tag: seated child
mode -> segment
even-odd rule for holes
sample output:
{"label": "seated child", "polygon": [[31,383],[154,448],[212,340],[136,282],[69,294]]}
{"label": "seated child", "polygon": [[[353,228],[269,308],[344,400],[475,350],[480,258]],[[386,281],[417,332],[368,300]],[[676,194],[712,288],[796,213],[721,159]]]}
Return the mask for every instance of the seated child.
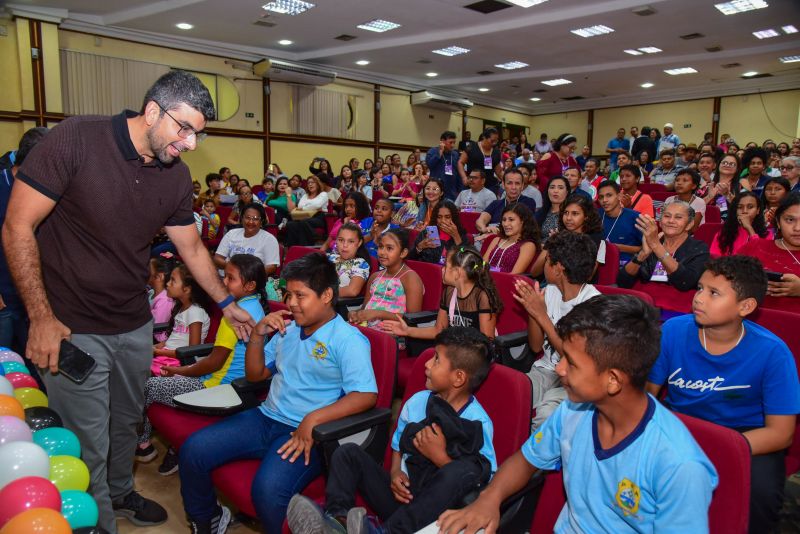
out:
{"label": "seated child", "polygon": [[[170,321],[173,306],[174,302],[167,293],[166,288],[167,281],[174,267],[174,263],[171,253],[164,253],[149,260],[149,265],[150,275],[148,281],[148,285],[152,290],[152,297],[150,301],[150,308],[153,318],[154,324],[166,323]],[[159,342],[167,341],[168,332],[159,332],[154,335],[154,339]]]}
{"label": "seated child", "polygon": [[692,305],[694,315],[684,315],[668,320],[663,326],[661,353],[649,375],[647,389],[655,396],[666,383],[667,391],[665,403],[673,410],[740,431],[748,441],[752,452],[751,477],[750,532],[773,532],[783,503],[785,449],[791,445],[795,430],[796,414],[800,413],[800,387],[794,358],[785,343],[765,328],[746,319],[762,301],[767,289],[767,277],[760,262],[755,258],[744,256],[728,256],[709,261],[700,279]]}
{"label": "seated child", "polygon": [[[287,264],[281,275],[287,282],[285,301],[291,311],[282,310],[265,316],[252,331],[245,355],[245,377],[253,383],[272,378],[268,396],[260,406],[231,416],[194,433],[181,447],[179,457],[182,496],[185,510],[194,532],[224,533],[231,518],[229,509],[218,505],[211,477],[212,470],[238,459],[257,459],[262,462],[252,485],[252,499],[263,529],[269,534],[280,534],[290,498],[321,474],[321,455],[314,445],[312,431],[316,425],[371,409],[377,400],[377,387],[371,363],[370,346],[366,337],[336,314],[335,308],[338,292],[338,278],[334,266],[321,254],[310,254]],[[292,313],[294,321],[286,325],[284,317]],[[265,337],[277,331],[274,335],[265,346]]]}
{"label": "seated child", "polygon": [[708,532],[708,510],[718,478],[714,467],[683,424],[672,413],[644,391],[645,381],[659,350],[659,312],[636,297],[614,295],[595,297],[577,306],[557,323],[558,335],[563,341],[563,357],[557,365],[557,372],[568,392],[568,397],[517,452],[502,465],[489,485],[475,502],[463,509],[446,511],[437,521],[441,533],[455,534],[464,529],[471,534],[480,528],[497,529],[502,501],[523,488],[537,470],[562,469],[566,501],[554,529],[556,533],[575,532],[666,532],[697,533]]}
{"label": "seated child", "polygon": [[381,235],[378,245],[378,261],[384,269],[371,275],[367,283],[369,290],[369,298],[361,310],[350,311],[349,321],[353,323],[365,323],[362,325],[377,328],[382,320],[395,320],[397,314],[411,313],[421,310],[424,289],[420,276],[406,265],[405,260],[408,254],[408,231],[401,229],[391,229]]}
{"label": "seated child", "polygon": [[450,250],[443,269],[442,280],[444,288],[435,325],[426,327],[409,327],[399,314],[395,320],[384,320],[381,328],[397,336],[431,340],[448,327],[470,327],[478,330],[491,339],[495,338],[497,315],[503,310],[503,304],[498,294],[487,265],[477,250],[469,246],[461,246]]}
{"label": "seated child", "polygon": [[[193,364],[184,366],[164,365],[159,368],[159,375],[148,379],[145,388],[145,414],[143,428],[139,436],[135,459],[141,462],[149,462],[157,456],[157,452],[150,442],[152,427],[146,415],[147,408],[155,402],[174,407],[173,396],[228,383],[244,375],[244,359],[246,343],[238,339],[235,332],[226,319],[222,319],[217,332],[214,347],[209,355]],[[255,322],[263,318],[267,304],[265,291],[266,277],[263,262],[253,255],[238,254],[231,257],[225,268],[224,284],[231,295],[237,299],[237,304],[248,312]],[[158,472],[164,476],[174,473],[178,468],[177,454],[170,446]],[[197,338],[181,346],[200,344],[199,331]],[[204,335],[208,329],[207,318]]]}
{"label": "seated child", "polygon": [[[296,494],[289,505],[288,520],[290,529],[296,534],[339,532],[364,532],[412,534],[433,521],[448,507],[458,506],[465,495],[487,482],[496,469],[492,420],[472,395],[489,373],[490,353],[489,340],[473,328],[451,327],[436,335],[435,355],[426,363],[426,390],[414,394],[402,408],[391,443],[392,451],[391,471],[387,472],[356,444],[344,444],[333,453],[326,488],[326,505],[324,513],[312,500]],[[364,508],[354,508],[356,492],[360,492],[378,518],[367,517]]]}
{"label": "seated child", "polygon": [[203,306],[207,307],[209,299],[187,267],[181,264],[174,268],[166,285],[166,291],[169,298],[174,302],[170,317],[170,324],[166,341],[156,344],[153,348],[154,356],[161,357],[175,358],[177,348],[203,343],[208,333],[210,325],[210,319]]}
{"label": "seated child", "polygon": [[211,240],[215,239],[218,234],[221,223],[219,215],[215,214],[216,204],[212,199],[206,199],[203,204],[201,213],[203,221],[207,221],[207,233],[201,237],[204,239]]}
{"label": "seated child", "polygon": [[400,227],[396,224],[392,223],[394,205],[389,199],[381,198],[375,202],[372,215],[361,221],[360,224],[364,237],[365,244],[369,253],[373,257],[377,257],[377,245],[378,237],[388,230]]}
{"label": "seated child", "polygon": [[468,244],[468,235],[461,222],[458,209],[450,200],[442,199],[432,210],[431,223],[435,223],[435,239],[431,238],[425,229],[419,232],[411,249],[409,259],[430,263],[444,264],[449,250],[463,245]]}
{"label": "seated child", "polygon": [[528,338],[530,350],[536,353],[543,351],[543,356],[535,362],[528,374],[533,383],[533,407],[536,411],[533,421],[533,430],[541,425],[568,395],[555,369],[563,355],[563,341],[556,328],[559,321],[577,305],[599,294],[598,290],[589,282],[595,265],[596,248],[591,238],[586,234],[567,231],[561,231],[548,239],[543,246],[548,253],[544,269],[547,285],[542,290],[536,281],[532,287],[528,282],[517,281],[514,298],[524,306],[529,315],[528,324]]}
{"label": "seated child", "polygon": [[[328,259],[334,264],[339,278],[339,296],[345,298],[361,296],[366,282],[370,275],[369,255],[366,249],[360,227],[353,223],[345,223],[339,229],[336,240],[336,244],[332,251],[327,254]],[[347,317],[346,308],[341,302],[337,309],[340,313],[344,313],[343,317]]]}

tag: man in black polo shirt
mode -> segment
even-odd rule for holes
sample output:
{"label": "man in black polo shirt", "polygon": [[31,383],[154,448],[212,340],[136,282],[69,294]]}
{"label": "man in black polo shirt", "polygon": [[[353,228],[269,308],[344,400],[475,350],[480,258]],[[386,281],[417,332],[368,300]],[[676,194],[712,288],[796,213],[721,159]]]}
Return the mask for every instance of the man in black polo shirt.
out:
{"label": "man in black polo shirt", "polygon": [[505,192],[505,198],[496,200],[489,204],[481,214],[476,222],[476,228],[481,234],[494,233],[499,233],[499,225],[501,221],[502,213],[506,206],[519,202],[527,207],[531,212],[531,214],[535,214],[537,207],[535,201],[531,198],[521,194],[525,186],[523,177],[518,168],[514,167],[506,171],[503,180],[503,185]]}
{"label": "man in black polo shirt", "polygon": [[[140,115],[130,110],[113,117],[73,117],[62,122],[35,147],[17,174],[2,235],[9,267],[31,321],[26,356],[42,369],[50,404],[82,442],[82,457],[91,471],[91,490],[100,510],[99,526],[114,534],[116,530],[115,516],[126,517],[139,526],[163,523],[168,516],[162,507],[134,492],[132,473],[137,426],[142,418],[145,386],[152,358],[152,320],[145,292],[148,269],[149,243],[162,226],[197,281],[222,308],[226,318],[244,335],[253,322],[223,286],[195,228],[192,210],[192,182],[188,168],[180,159],[181,152],[195,149],[206,125],[216,114],[209,92],[195,76],[182,71],[171,71],[160,78],[146,94]],[[67,339],[96,359],[97,367],[82,384],[76,384],[57,372],[61,339]]]}

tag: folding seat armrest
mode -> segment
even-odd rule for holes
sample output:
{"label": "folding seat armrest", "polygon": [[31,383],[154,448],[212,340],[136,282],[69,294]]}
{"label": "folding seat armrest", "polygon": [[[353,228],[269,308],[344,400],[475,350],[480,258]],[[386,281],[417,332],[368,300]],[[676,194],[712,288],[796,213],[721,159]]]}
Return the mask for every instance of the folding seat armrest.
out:
{"label": "folding seat armrest", "polygon": [[162,323],[155,323],[153,326],[153,333],[156,334],[160,333],[165,332],[169,329],[169,322],[164,322]]}
{"label": "folding seat armrest", "polygon": [[526,331],[521,331],[517,332],[513,332],[495,337],[495,346],[502,348],[507,348],[516,347],[527,343],[528,339],[528,335]]}
{"label": "folding seat armrest", "polygon": [[438,311],[421,311],[417,312],[407,313],[403,315],[404,319],[409,326],[415,326],[426,323],[435,321],[438,315]]}
{"label": "folding seat armrest", "polygon": [[239,396],[242,401],[244,409],[248,409],[256,406],[260,403],[260,399],[268,392],[270,384],[270,379],[266,379],[258,382],[250,382],[243,376],[232,381],[231,385]]}
{"label": "folding seat armrest", "polygon": [[342,306],[349,308],[356,307],[362,307],[364,300],[364,296],[359,296],[357,297],[344,297],[338,299],[337,305]]}
{"label": "folding seat armrest", "polygon": [[183,347],[176,349],[176,358],[180,361],[181,365],[187,365],[193,363],[197,358],[209,355],[214,347],[213,343],[206,343],[204,344],[194,345]]}
{"label": "folding seat armrest", "polygon": [[546,472],[541,471],[537,471],[529,480],[524,487],[503,501],[500,508],[501,516],[500,518],[499,529],[506,532],[521,532],[529,530],[535,509],[544,486]]}
{"label": "folding seat armrest", "polygon": [[312,430],[312,436],[316,442],[325,442],[338,440],[365,430],[389,423],[391,420],[391,410],[387,408],[372,408],[372,409],[318,425]]}

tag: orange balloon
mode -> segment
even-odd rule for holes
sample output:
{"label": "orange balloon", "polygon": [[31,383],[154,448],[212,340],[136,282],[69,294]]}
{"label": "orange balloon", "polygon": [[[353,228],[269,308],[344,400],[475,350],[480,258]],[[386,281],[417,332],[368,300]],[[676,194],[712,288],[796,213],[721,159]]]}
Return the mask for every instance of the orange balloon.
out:
{"label": "orange balloon", "polygon": [[0,534],[72,534],[72,530],[68,522],[60,513],[48,508],[34,508],[21,513],[15,516],[0,529]]}
{"label": "orange balloon", "polygon": [[25,420],[24,410],[21,404],[15,397],[7,395],[0,395],[0,416],[13,416],[23,420]]}

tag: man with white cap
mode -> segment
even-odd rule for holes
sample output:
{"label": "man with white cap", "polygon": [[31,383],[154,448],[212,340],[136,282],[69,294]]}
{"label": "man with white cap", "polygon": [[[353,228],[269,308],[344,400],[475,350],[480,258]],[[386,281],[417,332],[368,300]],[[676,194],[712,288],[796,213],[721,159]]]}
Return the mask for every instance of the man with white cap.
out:
{"label": "man with white cap", "polygon": [[673,133],[673,123],[666,123],[663,128],[663,134],[660,140],[659,145],[657,149],[657,154],[660,154],[663,150],[674,149],[680,143],[680,139],[677,135]]}

